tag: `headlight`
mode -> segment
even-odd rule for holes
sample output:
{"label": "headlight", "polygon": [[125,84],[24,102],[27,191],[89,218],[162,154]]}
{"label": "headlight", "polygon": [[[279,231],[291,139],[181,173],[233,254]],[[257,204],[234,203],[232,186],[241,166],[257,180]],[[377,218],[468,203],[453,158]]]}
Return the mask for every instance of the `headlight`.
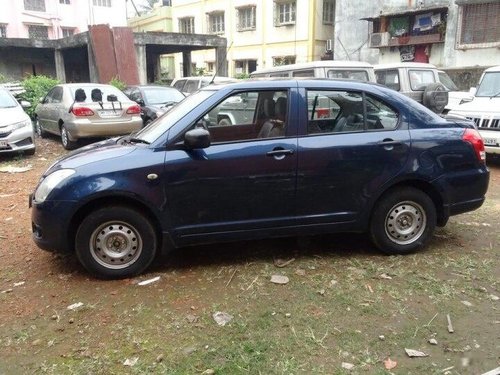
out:
{"label": "headlight", "polygon": [[28,119],[11,125],[6,127],[6,129],[4,129],[8,132],[11,132],[24,127],[29,126],[31,127],[32,125],[31,120]]}
{"label": "headlight", "polygon": [[54,188],[67,178],[74,174],[76,172],[71,169],[60,169],[47,176],[40,184],[36,190],[34,196],[35,202],[39,203],[43,202]]}

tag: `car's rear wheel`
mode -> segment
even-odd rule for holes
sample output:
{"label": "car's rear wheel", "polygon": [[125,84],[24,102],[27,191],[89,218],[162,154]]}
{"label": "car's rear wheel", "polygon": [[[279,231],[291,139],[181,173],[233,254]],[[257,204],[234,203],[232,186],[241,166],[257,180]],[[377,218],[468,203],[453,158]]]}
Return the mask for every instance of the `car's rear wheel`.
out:
{"label": "car's rear wheel", "polygon": [[77,147],[77,143],[76,141],[72,141],[69,137],[69,134],[64,124],[61,127],[61,142],[63,146],[66,150],[72,150],[76,148]]}
{"label": "car's rear wheel", "polygon": [[154,259],[157,248],[157,237],[153,225],[144,215],[137,210],[121,206],[108,206],[92,212],[84,218],[77,231],[75,241],[75,248],[77,256],[82,265],[92,274],[98,277],[110,279],[129,277],[143,272]]}
{"label": "car's rear wheel", "polygon": [[436,208],[429,196],[420,190],[410,187],[404,187],[390,190],[383,196],[376,205],[372,214],[370,226],[370,234],[375,245],[383,252],[389,254],[405,254],[413,252],[423,247],[430,239],[434,231],[436,224]]}
{"label": "car's rear wheel", "polygon": [[44,131],[38,118],[37,116],[34,121],[35,121],[35,126],[34,124],[36,134],[40,137],[43,138],[46,136],[46,132]]}

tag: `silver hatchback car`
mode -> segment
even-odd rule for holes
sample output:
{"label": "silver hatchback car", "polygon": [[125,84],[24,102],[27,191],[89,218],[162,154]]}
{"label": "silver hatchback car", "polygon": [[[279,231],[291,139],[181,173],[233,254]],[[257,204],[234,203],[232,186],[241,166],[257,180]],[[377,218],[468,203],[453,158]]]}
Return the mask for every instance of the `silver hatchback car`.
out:
{"label": "silver hatchback car", "polygon": [[104,137],[128,134],[140,129],[142,126],[141,109],[139,105],[127,98],[125,94],[111,85],[86,83],[55,85],[36,107],[35,129],[38,135],[43,137],[46,132],[61,136],[61,141],[64,148],[69,150],[77,147],[79,139],[84,138]]}

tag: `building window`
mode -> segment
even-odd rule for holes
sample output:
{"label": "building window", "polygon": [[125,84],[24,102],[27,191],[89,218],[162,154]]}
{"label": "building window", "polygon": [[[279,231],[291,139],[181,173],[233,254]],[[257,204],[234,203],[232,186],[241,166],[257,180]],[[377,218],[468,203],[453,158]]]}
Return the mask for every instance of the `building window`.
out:
{"label": "building window", "polygon": [[30,11],[37,11],[44,12],[46,11],[45,4],[45,0],[24,0],[24,9]]}
{"label": "building window", "polygon": [[206,62],[206,66],[207,72],[214,72],[215,64],[214,62]]}
{"label": "building window", "polygon": [[60,5],[61,4],[65,4],[69,5],[71,4],[71,0],[59,0]]}
{"label": "building window", "polygon": [[179,19],[179,32],[181,33],[185,33],[190,34],[195,33],[194,17],[185,17],[187,18],[183,18]]}
{"label": "building window", "polygon": [[111,7],[111,0],[93,0],[93,4],[94,6]]}
{"label": "building window", "polygon": [[238,75],[247,75],[255,71],[257,67],[257,60],[236,60],[235,63],[235,74]]}
{"label": "building window", "polygon": [[8,25],[0,25],[0,38],[6,38],[7,36],[6,30],[7,26]]}
{"label": "building window", "polygon": [[29,38],[32,39],[48,39],[48,28],[47,26],[37,25],[28,25],[28,30]]}
{"label": "building window", "polygon": [[171,4],[171,0],[162,0],[162,6],[172,6]]}
{"label": "building window", "polygon": [[74,35],[74,31],[76,31],[72,28],[62,28],[62,36],[63,38],[68,37]]}
{"label": "building window", "polygon": [[279,26],[286,25],[295,24],[296,16],[296,1],[286,1],[276,0],[275,3],[275,26]]}
{"label": "building window", "polygon": [[208,32],[212,34],[220,34],[224,33],[225,29],[224,18],[224,12],[213,12],[215,13],[210,13],[208,16],[208,28],[209,28]]}
{"label": "building window", "polygon": [[278,57],[273,57],[273,66],[280,66],[285,65],[294,64],[296,60],[296,57],[294,56],[276,56]]}
{"label": "building window", "polygon": [[238,31],[253,30],[256,28],[256,6],[246,6],[244,7],[237,8],[237,20],[238,18],[237,29]]}
{"label": "building window", "polygon": [[323,3],[323,23],[326,24],[332,24],[334,23],[335,11],[335,4],[334,0],[324,0]]}
{"label": "building window", "polygon": [[474,47],[479,48],[500,45],[500,26],[498,21],[500,18],[500,2],[496,1],[492,3],[491,1],[480,4],[474,4],[464,5],[460,6],[459,25],[458,33],[459,39],[458,43],[459,47]]}

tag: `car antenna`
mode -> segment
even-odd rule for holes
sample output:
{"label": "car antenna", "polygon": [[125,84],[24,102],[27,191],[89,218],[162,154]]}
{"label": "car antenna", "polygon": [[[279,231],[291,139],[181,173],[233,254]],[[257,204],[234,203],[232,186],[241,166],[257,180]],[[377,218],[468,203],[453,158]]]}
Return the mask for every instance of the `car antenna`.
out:
{"label": "car antenna", "polygon": [[228,53],[231,48],[233,44],[233,42],[232,40],[229,46],[226,50],[226,51],[224,59],[221,60],[217,66],[216,70],[213,75],[211,81],[210,79],[209,85],[213,83],[215,79],[215,78],[220,70],[221,66],[221,65],[219,64],[224,63],[227,61],[227,57]]}

